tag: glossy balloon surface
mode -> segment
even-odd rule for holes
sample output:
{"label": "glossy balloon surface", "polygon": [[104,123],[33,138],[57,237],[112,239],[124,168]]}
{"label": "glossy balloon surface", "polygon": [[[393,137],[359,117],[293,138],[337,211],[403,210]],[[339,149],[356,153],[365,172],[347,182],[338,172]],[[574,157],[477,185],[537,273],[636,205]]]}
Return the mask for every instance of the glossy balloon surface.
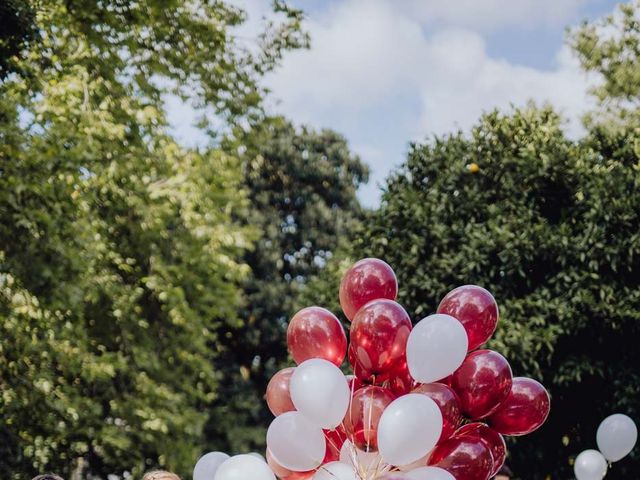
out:
{"label": "glossy balloon surface", "polygon": [[347,411],[351,394],[346,378],[339,368],[327,360],[321,359],[309,359],[299,365],[292,374],[290,381],[290,388],[291,398],[296,409],[316,425],[324,429],[333,429],[339,425]]}
{"label": "glossy balloon surface", "polygon": [[634,422],[629,416],[622,414],[613,414],[602,421],[597,431],[596,437],[598,447],[606,459],[612,462],[619,461],[631,452],[636,444],[638,433],[637,428]]}
{"label": "glossy balloon surface", "polygon": [[268,407],[275,417],[286,412],[295,410],[290,394],[289,385],[291,376],[296,368],[290,367],[278,371],[271,379],[268,384],[266,392],[266,399]]}
{"label": "glossy balloon surface", "polygon": [[435,382],[450,375],[458,369],[466,357],[468,342],[467,334],[462,324],[452,316],[444,314],[433,314],[422,319],[415,325],[409,336],[406,346],[406,359],[411,376],[419,383],[430,383]]}
{"label": "glossy balloon surface", "polygon": [[454,390],[446,385],[439,383],[433,383],[429,384],[421,384],[414,389],[412,393],[418,393],[426,395],[434,401],[440,409],[443,417],[443,427],[439,442],[451,437],[462,422],[463,418],[459,400]]}
{"label": "glossy balloon surface", "polygon": [[350,330],[350,357],[355,375],[361,379],[379,382],[389,377],[390,373],[399,367],[405,359],[405,352],[407,341],[412,327],[410,319],[405,309],[393,300],[376,300],[369,303],[358,311],[352,322]]}
{"label": "glossy balloon surface", "polygon": [[496,328],[499,316],[498,306],[493,296],[484,288],[473,285],[464,285],[453,290],[444,297],[439,306],[437,312],[450,315],[459,320],[464,326],[468,336],[468,351],[474,350],[485,343],[493,334]]}
{"label": "glossy balloon surface", "polygon": [[451,380],[451,386],[459,397],[462,410],[466,416],[473,420],[483,418],[493,413],[508,396],[512,385],[512,372],[508,362],[501,354],[491,350],[479,350],[471,353],[466,357],[462,364],[453,374]]}
{"label": "glossy balloon surface", "polygon": [[392,465],[406,465],[418,460],[430,452],[437,443],[442,431],[442,415],[438,406],[433,400],[421,394],[410,393],[394,400],[383,412],[378,427],[378,449],[383,460]]}
{"label": "glossy balloon surface", "polygon": [[488,480],[493,470],[493,462],[492,455],[490,451],[481,440],[464,436],[453,436],[444,442],[438,445],[433,451],[429,459],[429,465],[439,467],[447,471],[453,475],[456,480]]}
{"label": "glossy balloon surface", "polygon": [[301,310],[295,314],[288,325],[287,334],[287,342],[289,351],[297,365],[311,358],[321,358],[329,361],[337,366],[341,365],[346,355],[347,341],[344,329],[338,318],[329,311],[320,307],[309,307]]}
{"label": "glossy balloon surface", "polygon": [[465,436],[478,439],[483,442],[490,451],[492,455],[493,463],[493,470],[490,476],[495,476],[505,463],[506,455],[507,451],[505,442],[503,437],[498,433],[485,424],[481,423],[470,423],[457,430],[455,436]]}
{"label": "glossy balloon surface", "polygon": [[343,421],[343,425],[349,439],[355,446],[367,452],[376,451],[378,447],[377,440],[378,425],[383,412],[390,403],[395,399],[395,395],[389,390],[378,386],[366,386],[355,392]]}
{"label": "glossy balloon surface", "polygon": [[365,258],[354,264],[344,275],[340,285],[339,296],[342,309],[348,319],[352,320],[360,308],[370,301],[378,299],[386,299],[395,300],[397,296],[398,286],[395,274],[389,265],[381,260],[373,258]]}
{"label": "glossy balloon surface", "polygon": [[488,422],[491,427],[501,434],[515,436],[523,435],[533,432],[543,424],[548,416],[550,409],[550,399],[547,391],[540,383],[532,379],[524,377],[514,377],[511,390],[505,400],[495,412],[488,418]]}

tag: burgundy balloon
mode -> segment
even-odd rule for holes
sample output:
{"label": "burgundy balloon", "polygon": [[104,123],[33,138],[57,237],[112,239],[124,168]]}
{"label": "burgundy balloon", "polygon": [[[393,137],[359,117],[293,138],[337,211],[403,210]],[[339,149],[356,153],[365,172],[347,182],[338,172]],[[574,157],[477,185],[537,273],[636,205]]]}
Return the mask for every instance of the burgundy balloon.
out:
{"label": "burgundy balloon", "polygon": [[490,477],[494,477],[504,464],[507,452],[506,445],[503,436],[485,424],[476,422],[465,425],[459,428],[454,435],[459,436],[466,436],[478,439],[483,442],[490,451],[492,455],[493,463],[493,469]]}
{"label": "burgundy balloon", "polygon": [[512,372],[508,362],[500,353],[490,350],[478,350],[469,354],[458,369],[453,374],[451,380],[451,386],[459,396],[462,410],[466,416],[473,420],[484,418],[494,412],[508,396],[512,385]]}
{"label": "burgundy balloon", "polygon": [[489,425],[498,432],[505,435],[516,436],[524,435],[533,432],[543,424],[547,418],[550,410],[550,397],[543,385],[532,379],[524,377],[515,377],[509,394],[506,399],[500,406],[488,419]]}
{"label": "burgundy balloon", "polygon": [[377,383],[387,380],[392,372],[400,367],[405,358],[405,352],[407,340],[412,327],[409,316],[402,306],[391,300],[383,299],[370,302],[358,311],[352,322],[350,330],[350,347],[349,358],[356,376],[362,380]]}
{"label": "burgundy balloon", "polygon": [[436,446],[432,452],[428,461],[428,465],[435,466],[446,470],[450,473],[458,480],[488,480],[493,470],[493,457],[488,447],[479,439],[466,436],[459,436],[455,435],[447,440]]}
{"label": "burgundy balloon", "polygon": [[370,452],[377,451],[377,434],[379,421],[382,414],[386,407],[397,397],[388,389],[376,386],[366,386],[355,392],[343,421],[344,429],[352,443],[359,448],[364,451]]}
{"label": "burgundy balloon", "polygon": [[469,339],[468,351],[474,350],[486,342],[493,334],[496,328],[499,316],[498,306],[493,296],[484,288],[473,285],[464,285],[453,290],[444,297],[439,306],[437,312],[450,315],[459,320],[464,326]]}
{"label": "burgundy balloon", "polygon": [[355,263],[344,275],[340,283],[339,296],[342,309],[348,319],[352,320],[360,308],[370,301],[378,299],[386,299],[395,300],[398,292],[398,286],[395,274],[389,265],[380,259],[372,258],[365,258]]}
{"label": "burgundy balloon", "polygon": [[441,435],[438,441],[439,443],[451,437],[462,422],[463,418],[458,397],[452,388],[446,385],[439,383],[432,383],[428,384],[421,384],[413,389],[412,393],[420,393],[429,397],[437,404],[441,411],[443,419],[443,427]]}
{"label": "burgundy balloon", "polygon": [[289,350],[295,362],[299,364],[306,360],[313,358],[319,358],[327,360],[340,367],[346,354],[347,341],[344,329],[336,316],[326,309],[319,307],[307,307],[296,313],[289,323],[287,331],[287,342]]}
{"label": "burgundy balloon", "polygon": [[296,368],[290,367],[278,371],[269,381],[266,392],[266,400],[269,408],[273,415],[278,416],[286,412],[295,410],[295,408],[290,397],[289,384],[291,376]]}
{"label": "burgundy balloon", "polygon": [[410,374],[407,363],[405,358],[395,370],[390,373],[388,380],[383,383],[384,386],[393,392],[396,396],[400,396],[409,393],[417,384]]}

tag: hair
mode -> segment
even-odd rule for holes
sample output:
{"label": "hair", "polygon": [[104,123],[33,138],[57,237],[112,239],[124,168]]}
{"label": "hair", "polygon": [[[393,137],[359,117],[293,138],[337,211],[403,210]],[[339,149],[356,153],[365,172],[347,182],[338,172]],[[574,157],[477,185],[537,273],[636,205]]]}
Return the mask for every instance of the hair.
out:
{"label": "hair", "polygon": [[31,480],[63,480],[63,478],[55,474],[43,474],[35,477]]}
{"label": "hair", "polygon": [[502,467],[497,474],[498,475],[503,475],[508,477],[512,477],[513,476],[513,472],[512,471],[507,465],[503,465]]}
{"label": "hair", "polygon": [[171,472],[163,470],[155,470],[144,473],[142,480],[181,480],[179,476]]}

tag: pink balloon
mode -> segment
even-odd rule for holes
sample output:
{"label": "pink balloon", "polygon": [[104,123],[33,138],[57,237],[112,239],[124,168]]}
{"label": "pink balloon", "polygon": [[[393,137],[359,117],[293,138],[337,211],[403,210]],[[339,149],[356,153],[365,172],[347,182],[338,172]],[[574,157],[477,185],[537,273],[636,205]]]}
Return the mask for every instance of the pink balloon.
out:
{"label": "pink balloon", "polygon": [[291,376],[296,368],[290,367],[279,371],[272,377],[268,384],[266,392],[266,399],[268,407],[275,417],[287,412],[296,410],[290,397],[289,384]]}

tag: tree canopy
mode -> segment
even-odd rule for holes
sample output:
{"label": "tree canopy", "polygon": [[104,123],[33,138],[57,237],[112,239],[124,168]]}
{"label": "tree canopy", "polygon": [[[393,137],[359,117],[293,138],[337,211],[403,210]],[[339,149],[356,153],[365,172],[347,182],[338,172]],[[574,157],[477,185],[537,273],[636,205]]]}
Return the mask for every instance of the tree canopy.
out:
{"label": "tree canopy", "polygon": [[191,150],[179,146],[168,134],[163,95],[173,92],[190,98],[230,124],[260,116],[261,76],[276,65],[284,50],[305,45],[306,37],[299,30],[300,13],[277,1],[273,10],[281,21],[269,25],[255,46],[244,47],[234,35],[234,28],[246,19],[243,11],[222,1],[149,1],[139,2],[41,1],[35,18],[40,42],[14,62],[19,73],[0,83],[0,377],[0,477],[21,479],[46,470],[75,475],[139,474],[150,466],[166,466],[185,475],[204,448],[204,429],[217,396],[217,386],[227,373],[214,363],[220,354],[219,334],[237,321],[242,292],[240,286],[250,271],[243,258],[253,236],[243,219],[248,205],[240,161],[219,148]]}
{"label": "tree canopy", "polygon": [[225,343],[224,368],[234,373],[222,387],[220,415],[214,418],[208,433],[210,438],[227,438],[234,451],[246,451],[264,448],[266,427],[272,417],[262,398],[269,380],[287,359],[286,332],[288,321],[300,305],[300,295],[307,285],[346,242],[350,234],[358,225],[363,213],[356,197],[357,187],[367,180],[368,170],[358,157],[351,153],[344,138],[329,129],[317,131],[307,127],[296,128],[285,119],[277,117],[266,120],[244,136],[239,135],[225,147],[240,151],[243,164],[243,185],[248,193],[249,211],[243,222],[258,232],[253,247],[242,257],[252,272],[243,286],[244,305],[239,314],[242,322],[229,330]]}

